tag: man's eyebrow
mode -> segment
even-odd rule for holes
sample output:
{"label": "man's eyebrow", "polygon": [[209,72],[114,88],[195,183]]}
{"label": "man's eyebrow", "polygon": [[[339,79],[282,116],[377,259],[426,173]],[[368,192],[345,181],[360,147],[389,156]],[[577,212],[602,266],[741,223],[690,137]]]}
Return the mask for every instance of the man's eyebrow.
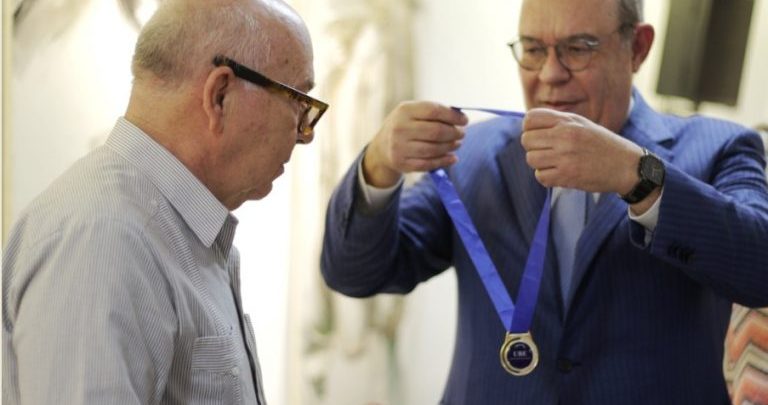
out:
{"label": "man's eyebrow", "polygon": [[[556,42],[564,42],[576,40],[582,40],[597,41],[598,39],[597,35],[586,33],[577,33],[564,38],[559,38]],[[524,35],[520,35],[518,39],[522,40],[541,42],[545,42],[542,39],[535,37]]]}
{"label": "man's eyebrow", "polygon": [[527,40],[529,41],[544,42],[540,39],[535,37],[523,35],[520,35],[519,38],[521,40]]}
{"label": "man's eyebrow", "polygon": [[565,38],[566,41],[579,40],[584,40],[597,41],[598,39],[597,35],[586,33],[578,33]]}

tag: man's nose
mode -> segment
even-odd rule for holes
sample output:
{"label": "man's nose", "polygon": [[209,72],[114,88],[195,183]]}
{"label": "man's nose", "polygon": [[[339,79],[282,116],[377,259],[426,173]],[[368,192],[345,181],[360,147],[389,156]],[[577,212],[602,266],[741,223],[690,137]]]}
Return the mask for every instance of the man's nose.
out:
{"label": "man's nose", "polygon": [[301,130],[297,131],[297,138],[296,140],[297,144],[307,144],[311,143],[314,138],[314,129],[312,129],[307,131],[303,131]]}
{"label": "man's nose", "polygon": [[549,47],[547,54],[547,57],[539,72],[539,79],[543,82],[549,84],[555,84],[564,82],[570,79],[571,75],[570,70],[563,65],[559,57],[555,47]]}

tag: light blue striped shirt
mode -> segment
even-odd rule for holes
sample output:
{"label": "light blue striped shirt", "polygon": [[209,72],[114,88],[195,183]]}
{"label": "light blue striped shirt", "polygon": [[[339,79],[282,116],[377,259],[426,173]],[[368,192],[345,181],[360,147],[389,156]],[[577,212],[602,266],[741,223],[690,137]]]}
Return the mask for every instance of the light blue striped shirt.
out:
{"label": "light blue striped shirt", "polygon": [[106,144],[80,160],[45,191],[23,213],[11,232],[4,256],[2,293],[3,315],[3,357],[2,392],[3,404],[265,404],[253,331],[248,317],[241,310],[238,251],[232,246],[237,220],[180,161],[126,119],[119,119]]}

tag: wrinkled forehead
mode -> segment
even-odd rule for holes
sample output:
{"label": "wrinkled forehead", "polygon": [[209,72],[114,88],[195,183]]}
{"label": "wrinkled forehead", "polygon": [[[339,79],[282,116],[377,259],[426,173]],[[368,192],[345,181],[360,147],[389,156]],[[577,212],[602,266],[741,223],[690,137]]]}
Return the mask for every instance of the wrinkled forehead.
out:
{"label": "wrinkled forehead", "polygon": [[619,0],[524,0],[521,8],[519,28],[519,35],[522,36],[550,40],[560,39],[579,34],[595,34],[607,32],[616,29],[619,22],[618,14]]}

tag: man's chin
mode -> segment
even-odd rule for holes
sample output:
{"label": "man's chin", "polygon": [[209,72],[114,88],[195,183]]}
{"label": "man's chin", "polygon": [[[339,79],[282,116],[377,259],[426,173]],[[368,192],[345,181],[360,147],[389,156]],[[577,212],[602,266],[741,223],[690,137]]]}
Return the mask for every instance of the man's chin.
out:
{"label": "man's chin", "polygon": [[260,188],[252,190],[249,194],[248,197],[249,200],[260,200],[266,197],[272,190],[273,186],[271,182]]}
{"label": "man's chin", "polygon": [[272,190],[272,184],[270,183],[259,188],[252,189],[248,191],[244,191],[230,201],[224,204],[231,212],[238,208],[243,204],[248,201],[253,201],[260,200],[266,197]]}

